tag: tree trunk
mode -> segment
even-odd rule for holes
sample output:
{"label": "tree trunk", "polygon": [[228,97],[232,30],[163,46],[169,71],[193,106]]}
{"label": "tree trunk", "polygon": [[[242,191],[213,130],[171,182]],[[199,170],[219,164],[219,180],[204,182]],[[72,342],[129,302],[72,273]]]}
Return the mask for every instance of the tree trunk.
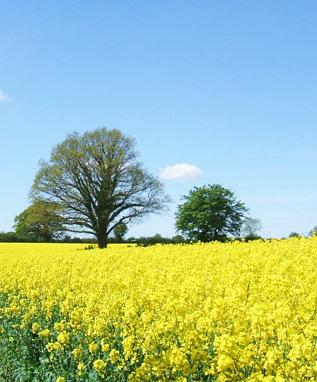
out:
{"label": "tree trunk", "polygon": [[100,234],[102,235],[98,235],[97,238],[98,248],[100,249],[107,248],[107,237],[108,236]]}

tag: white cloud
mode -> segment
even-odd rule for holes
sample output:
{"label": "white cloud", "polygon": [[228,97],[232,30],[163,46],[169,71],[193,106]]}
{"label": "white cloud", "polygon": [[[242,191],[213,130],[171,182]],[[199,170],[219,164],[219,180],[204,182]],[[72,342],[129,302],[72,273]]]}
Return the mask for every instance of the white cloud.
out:
{"label": "white cloud", "polygon": [[203,173],[201,169],[195,165],[183,163],[179,163],[181,164],[177,164],[170,166],[168,166],[160,170],[160,177],[164,179],[171,180],[192,180],[200,177]]}
{"label": "white cloud", "polygon": [[10,101],[10,97],[4,92],[1,90],[0,91],[0,102],[6,102]]}

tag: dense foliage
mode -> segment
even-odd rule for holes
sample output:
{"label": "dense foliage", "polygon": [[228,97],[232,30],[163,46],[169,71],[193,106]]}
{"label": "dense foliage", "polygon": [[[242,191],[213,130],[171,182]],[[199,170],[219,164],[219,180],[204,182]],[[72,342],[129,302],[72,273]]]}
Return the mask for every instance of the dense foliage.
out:
{"label": "dense foliage", "polygon": [[84,245],[56,244],[0,244],[0,382],[32,382],[161,381],[250,381],[313,381],[317,379],[317,352],[316,341],[317,319],[316,289],[317,285],[317,238],[305,239],[294,238],[286,240],[202,244],[188,245],[161,245],[144,248],[128,245],[110,245],[106,252],[101,250],[84,251]]}
{"label": "dense foliage", "polygon": [[15,231],[18,237],[23,238],[27,241],[37,241],[50,242],[59,238],[65,229],[63,224],[63,220],[60,215],[61,211],[59,204],[42,201],[37,201],[31,205],[18,215],[15,218]]}
{"label": "dense foliage", "polygon": [[222,241],[226,240],[230,236],[239,236],[244,220],[244,215],[247,210],[244,204],[236,199],[233,192],[219,185],[215,184],[210,186],[196,187],[190,191],[188,195],[183,197],[185,202],[178,206],[176,217],[176,229],[189,239],[195,241],[200,241],[205,242],[217,240]]}

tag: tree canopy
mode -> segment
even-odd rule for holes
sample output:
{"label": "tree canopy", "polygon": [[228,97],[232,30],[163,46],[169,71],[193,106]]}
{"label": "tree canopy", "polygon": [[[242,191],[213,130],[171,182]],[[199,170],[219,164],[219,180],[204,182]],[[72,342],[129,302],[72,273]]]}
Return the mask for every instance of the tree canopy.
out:
{"label": "tree canopy", "polygon": [[59,204],[43,201],[36,201],[22,212],[15,217],[15,223],[14,227],[17,235],[22,238],[35,240],[36,241],[40,241],[49,242],[60,237],[60,235],[65,229],[61,215],[61,208]]}
{"label": "tree canopy", "polygon": [[190,194],[183,197],[184,203],[178,206],[176,214],[176,229],[186,237],[191,240],[205,242],[217,240],[224,241],[229,235],[238,236],[240,232],[243,223],[244,215],[247,210],[244,204],[236,199],[232,191],[222,187],[222,186],[215,184],[201,187],[196,187],[188,193]]}
{"label": "tree canopy", "polygon": [[128,230],[128,228],[126,224],[125,223],[121,223],[116,226],[113,231],[114,233],[114,239],[115,237],[116,241],[121,242],[124,240],[124,236],[127,234]]}
{"label": "tree canopy", "polygon": [[148,173],[143,167],[138,158],[138,154],[135,149],[135,142],[132,138],[125,136],[118,130],[102,128],[81,135],[75,132],[54,148],[48,161],[43,161],[34,181],[31,194],[34,200],[42,200],[56,203],[61,206],[63,221],[68,231],[92,234],[96,236],[100,248],[106,247],[109,236],[115,227],[123,223],[128,224],[135,219],[141,218],[150,213],[159,212],[165,209],[169,200],[164,192],[163,187],[159,180]]}

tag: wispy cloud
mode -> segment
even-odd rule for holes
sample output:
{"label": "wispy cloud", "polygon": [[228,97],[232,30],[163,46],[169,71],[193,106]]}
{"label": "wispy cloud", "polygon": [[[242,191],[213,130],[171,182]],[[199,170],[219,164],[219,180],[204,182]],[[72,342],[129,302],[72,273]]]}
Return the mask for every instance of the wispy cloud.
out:
{"label": "wispy cloud", "polygon": [[203,174],[202,170],[198,167],[196,165],[183,163],[179,163],[171,166],[168,166],[160,170],[160,176],[162,179],[173,180],[192,180],[201,177]]}
{"label": "wispy cloud", "polygon": [[10,96],[9,98],[8,93],[7,95],[4,91],[0,90],[0,102],[7,102],[11,101]]}

